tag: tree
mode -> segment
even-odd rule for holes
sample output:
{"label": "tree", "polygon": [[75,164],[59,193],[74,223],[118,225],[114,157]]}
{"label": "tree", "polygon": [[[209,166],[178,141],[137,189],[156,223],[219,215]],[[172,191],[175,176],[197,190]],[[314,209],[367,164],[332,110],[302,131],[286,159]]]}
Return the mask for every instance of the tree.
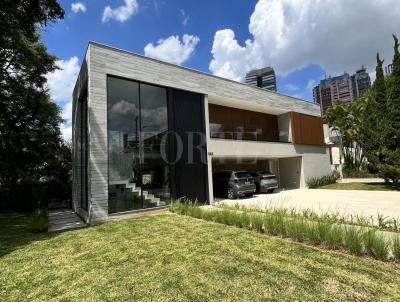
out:
{"label": "tree", "polygon": [[390,179],[395,183],[399,183],[400,179],[400,61],[399,42],[396,36],[393,34],[394,42],[393,70],[392,74],[387,80],[387,93],[386,97],[387,113],[386,111],[387,118],[383,134],[384,142],[381,146],[381,150],[383,157],[378,166],[385,179]]}
{"label": "tree", "polygon": [[380,147],[383,142],[382,129],[385,129],[386,117],[386,88],[385,79],[382,66],[384,61],[380,59],[379,52],[376,57],[377,64],[376,69],[376,79],[372,88],[363,95],[358,101],[362,107],[361,114],[361,124],[360,139],[363,146],[363,151],[366,157],[368,158],[370,170],[376,173],[378,170],[377,164],[382,160],[382,155],[380,152]]}
{"label": "tree", "polygon": [[[0,10],[0,168],[0,187],[1,201],[0,208],[20,209],[24,208],[18,195],[22,191],[21,186],[26,183],[39,183],[45,178],[49,163],[55,160],[59,151],[63,146],[59,125],[62,121],[59,107],[51,101],[46,86],[46,74],[56,69],[55,61],[56,57],[48,53],[44,44],[40,42],[40,28],[45,26],[50,22],[63,18],[64,12],[56,0],[24,1],[3,0]],[[38,195],[31,192],[31,196]]]}
{"label": "tree", "polygon": [[361,108],[360,103],[356,102],[349,104],[344,104],[340,102],[337,102],[328,109],[325,120],[336,134],[339,140],[339,147],[343,156],[344,162],[344,166],[349,169],[354,169],[359,170],[364,161],[364,156],[360,141],[360,126],[361,122],[360,115]]}

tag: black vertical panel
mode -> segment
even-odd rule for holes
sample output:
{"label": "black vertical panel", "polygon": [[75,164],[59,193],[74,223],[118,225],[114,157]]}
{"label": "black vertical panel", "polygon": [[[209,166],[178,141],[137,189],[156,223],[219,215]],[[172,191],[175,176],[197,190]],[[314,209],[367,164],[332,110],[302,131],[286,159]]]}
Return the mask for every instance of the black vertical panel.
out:
{"label": "black vertical panel", "polygon": [[[169,130],[171,131],[169,143],[169,157],[170,161],[175,163],[171,165],[171,183],[172,197],[177,198],[184,197],[194,201],[204,202],[208,200],[208,188],[207,165],[206,159],[207,155],[206,144],[200,150],[193,149],[193,162],[190,164],[188,156],[190,150],[188,150],[189,133],[198,133],[193,135],[194,146],[197,146],[201,141],[200,132],[205,140],[204,107],[204,96],[200,94],[171,88],[169,91]],[[176,157],[178,149],[177,144],[177,136],[181,139],[183,143],[182,155],[178,158]],[[203,159],[201,154],[203,152]]]}

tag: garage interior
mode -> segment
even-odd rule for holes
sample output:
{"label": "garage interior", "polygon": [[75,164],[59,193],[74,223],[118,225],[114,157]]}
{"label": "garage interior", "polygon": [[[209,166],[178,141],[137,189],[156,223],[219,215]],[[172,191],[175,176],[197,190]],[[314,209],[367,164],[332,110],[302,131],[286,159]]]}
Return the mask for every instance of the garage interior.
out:
{"label": "garage interior", "polygon": [[300,187],[300,183],[302,164],[302,156],[296,157],[268,158],[254,158],[250,157],[248,158],[226,157],[213,158],[212,163],[212,172],[231,170],[240,171],[266,171],[276,175],[280,189],[294,189]]}

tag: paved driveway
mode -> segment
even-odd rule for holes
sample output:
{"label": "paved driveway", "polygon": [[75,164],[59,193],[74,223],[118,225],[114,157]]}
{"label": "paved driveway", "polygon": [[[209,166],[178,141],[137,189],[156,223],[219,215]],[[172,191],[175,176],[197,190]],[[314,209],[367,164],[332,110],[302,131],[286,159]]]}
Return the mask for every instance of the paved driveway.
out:
{"label": "paved driveway", "polygon": [[341,214],[354,215],[372,216],[376,217],[378,213],[391,217],[400,218],[400,192],[392,191],[372,191],[350,190],[305,189],[295,189],[272,194],[260,194],[250,198],[231,200],[224,199],[219,202],[230,204],[238,203],[253,208],[264,208],[267,206],[272,206],[288,208],[305,209],[312,209],[320,213],[333,212],[340,212]]}

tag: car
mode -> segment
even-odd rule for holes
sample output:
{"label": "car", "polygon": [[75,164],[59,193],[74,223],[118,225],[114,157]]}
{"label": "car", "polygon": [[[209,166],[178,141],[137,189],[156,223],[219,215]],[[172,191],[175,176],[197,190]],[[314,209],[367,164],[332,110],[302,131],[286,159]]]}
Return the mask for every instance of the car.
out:
{"label": "car", "polygon": [[244,171],[233,171],[229,170],[227,171],[220,171],[213,173],[213,188],[215,196],[227,197],[230,199],[234,199],[238,197],[248,197],[252,196],[256,192],[256,188],[253,177],[248,172]]}
{"label": "car", "polygon": [[274,190],[278,188],[278,182],[277,177],[273,174],[269,172],[265,171],[252,171],[248,173],[253,177],[256,187],[256,192],[259,193],[270,193],[274,192]]}

